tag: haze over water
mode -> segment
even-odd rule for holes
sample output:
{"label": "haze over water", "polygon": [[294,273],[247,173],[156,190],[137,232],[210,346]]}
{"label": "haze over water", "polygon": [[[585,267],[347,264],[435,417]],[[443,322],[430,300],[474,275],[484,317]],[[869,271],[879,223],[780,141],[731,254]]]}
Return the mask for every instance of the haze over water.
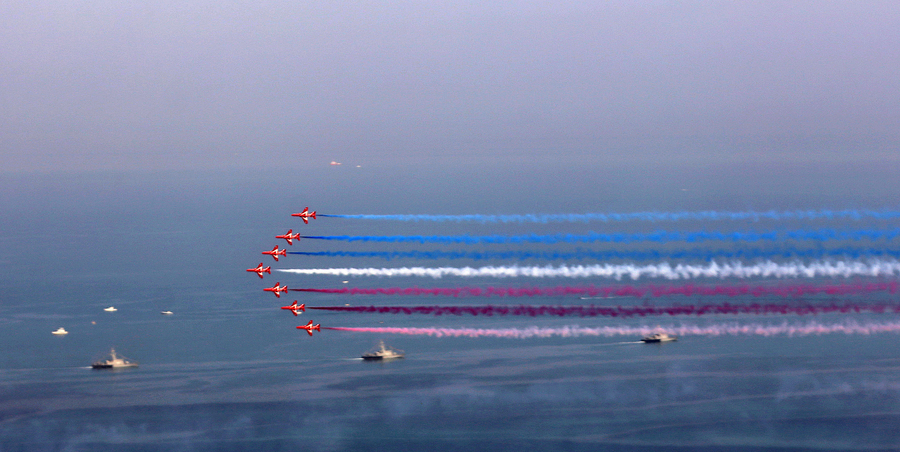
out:
{"label": "haze over water", "polygon": [[[767,297],[686,296],[596,299],[562,296],[504,298],[290,293],[278,299],[262,290],[278,281],[293,288],[519,286],[672,284],[664,280],[370,277],[289,274],[275,271],[262,280],[244,270],[262,262],[274,269],[439,267],[629,263],[629,259],[593,262],[337,257],[288,255],[277,262],[259,253],[285,241],[273,237],[291,228],[306,235],[495,235],[570,233],[650,233],[657,230],[724,231],[815,229],[891,229],[896,220],[689,221],[662,223],[438,223],[319,218],[307,225],[289,215],[307,206],[321,214],[492,214],[853,209],[895,210],[900,185],[891,176],[897,168],[863,165],[693,168],[518,164],[476,167],[430,165],[402,170],[346,164],[337,167],[323,164],[302,173],[86,173],[58,176],[3,176],[4,211],[17,213],[1,218],[0,391],[0,450],[84,450],[110,446],[126,450],[231,450],[293,448],[320,450],[455,449],[642,450],[651,447],[691,450],[798,450],[897,449],[900,387],[897,333],[859,334],[681,336],[677,342],[658,345],[635,343],[640,336],[533,337],[524,339],[415,336],[323,330],[312,337],[294,327],[311,319],[325,327],[477,328],[486,329],[713,326],[718,325],[895,322],[897,314],[745,315],[627,318],[376,314],[309,310],[297,317],[277,308],[297,299],[309,306],[552,305],[665,306],[696,303],[895,303],[896,294],[881,292],[841,296]],[[575,249],[576,245],[515,244],[489,245],[346,243],[301,238],[288,251],[352,250],[539,251]],[[896,277],[816,278],[797,281],[770,279],[696,279],[695,284],[863,283],[895,281]],[[138,368],[109,372],[86,368],[111,347],[140,363]],[[403,360],[373,364],[358,359],[380,340],[407,353]],[[695,244],[577,244],[593,250],[640,250],[692,248]],[[798,247],[895,248],[894,241],[794,243]],[[702,246],[733,250],[771,245],[724,242]],[[60,326],[71,333],[61,338],[49,333]]]}

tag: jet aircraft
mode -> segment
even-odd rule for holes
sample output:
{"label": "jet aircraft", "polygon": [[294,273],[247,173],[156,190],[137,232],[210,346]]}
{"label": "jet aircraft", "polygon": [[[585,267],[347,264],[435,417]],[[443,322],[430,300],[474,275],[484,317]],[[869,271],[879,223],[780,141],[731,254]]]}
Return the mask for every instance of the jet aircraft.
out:
{"label": "jet aircraft", "polygon": [[280,298],[280,292],[285,292],[285,294],[288,290],[288,288],[285,284],[285,286],[279,286],[280,283],[277,282],[273,287],[262,289],[265,291],[269,291],[274,293],[277,298]]}
{"label": "jet aircraft", "polygon": [[275,238],[280,239],[285,239],[289,245],[292,245],[294,239],[298,240],[299,241],[300,240],[300,236],[299,232],[297,233],[293,233],[292,235],[292,229],[290,229],[283,235],[279,235],[275,236]]}
{"label": "jet aircraft", "polygon": [[245,271],[252,272],[256,272],[261,279],[263,278],[263,273],[267,273],[271,274],[271,267],[269,266],[263,267],[263,263],[261,263],[255,268],[248,269]]}
{"label": "jet aircraft", "polygon": [[305,311],[305,304],[300,304],[299,306],[297,300],[295,300],[292,305],[288,306],[284,306],[280,308],[286,310],[291,310],[295,316],[298,316],[298,314]]}
{"label": "jet aircraft", "polygon": [[279,250],[277,245],[270,251],[263,251],[262,254],[272,255],[271,256],[276,260],[274,261],[278,261],[278,255],[281,255],[286,256],[286,249],[280,250]]}
{"label": "jet aircraft", "polygon": [[305,224],[308,224],[308,220],[309,218],[316,219],[316,211],[309,212],[307,207],[305,207],[303,211],[299,213],[295,213],[291,216],[296,216],[302,218]]}
{"label": "jet aircraft", "polygon": [[298,326],[295,328],[299,329],[303,329],[307,330],[308,334],[311,336],[313,335],[312,331],[315,330],[321,332],[320,328],[320,324],[317,324],[313,325],[313,321],[311,319],[308,324],[303,326]]}

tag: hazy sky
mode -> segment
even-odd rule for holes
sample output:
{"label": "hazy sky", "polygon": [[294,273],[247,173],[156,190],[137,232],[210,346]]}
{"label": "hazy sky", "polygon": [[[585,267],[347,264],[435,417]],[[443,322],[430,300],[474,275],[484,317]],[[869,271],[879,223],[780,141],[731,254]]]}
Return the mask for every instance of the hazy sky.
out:
{"label": "hazy sky", "polygon": [[569,158],[595,161],[651,160],[695,161],[757,159],[815,160],[900,159],[900,2],[761,1],[757,2],[537,2],[271,1],[180,1],[40,0],[0,2],[0,171],[76,169],[303,168],[330,162],[403,164],[432,158],[480,160]]}

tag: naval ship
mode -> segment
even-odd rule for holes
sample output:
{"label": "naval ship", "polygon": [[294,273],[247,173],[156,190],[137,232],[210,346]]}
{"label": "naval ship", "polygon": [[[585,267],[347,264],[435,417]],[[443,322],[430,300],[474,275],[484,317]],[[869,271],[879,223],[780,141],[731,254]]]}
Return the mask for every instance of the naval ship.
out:
{"label": "naval ship", "polygon": [[659,333],[654,333],[645,337],[641,339],[641,342],[648,343],[656,343],[672,341],[676,341],[678,337],[674,336],[670,336],[666,333],[662,332],[657,332]]}
{"label": "naval ship", "polygon": [[404,356],[403,352],[399,350],[395,350],[384,345],[383,341],[379,341],[379,347],[372,351],[368,353],[363,354],[362,357],[365,360],[383,360],[388,359],[403,358]]}
{"label": "naval ship", "polygon": [[137,367],[138,363],[123,357],[118,357],[114,349],[111,349],[110,355],[109,359],[104,360],[95,362],[92,364],[92,368],[97,369],[117,368],[132,367]]}

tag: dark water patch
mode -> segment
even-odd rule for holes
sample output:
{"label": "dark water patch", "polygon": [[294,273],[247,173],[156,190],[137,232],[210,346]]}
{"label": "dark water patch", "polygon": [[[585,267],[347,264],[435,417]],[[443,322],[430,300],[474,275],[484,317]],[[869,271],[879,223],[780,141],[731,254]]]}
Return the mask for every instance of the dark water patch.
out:
{"label": "dark water patch", "polygon": [[775,414],[769,419],[714,418],[713,413],[691,412],[699,416],[696,420],[673,419],[671,410],[647,411],[625,419],[567,414],[564,418],[546,418],[530,412],[475,402],[477,410],[465,408],[474,404],[472,398],[460,395],[435,398],[414,411],[385,399],[332,400],[309,403],[294,402],[144,406],[98,410],[68,410],[0,425],[0,446],[5,450],[84,450],[100,447],[114,447],[118,450],[232,450],[249,447],[268,450],[299,448],[306,450],[381,450],[411,448],[426,450],[617,450],[626,451],[658,447],[668,450],[796,450],[890,450],[899,444],[895,430],[900,414],[892,411],[830,416]]}

